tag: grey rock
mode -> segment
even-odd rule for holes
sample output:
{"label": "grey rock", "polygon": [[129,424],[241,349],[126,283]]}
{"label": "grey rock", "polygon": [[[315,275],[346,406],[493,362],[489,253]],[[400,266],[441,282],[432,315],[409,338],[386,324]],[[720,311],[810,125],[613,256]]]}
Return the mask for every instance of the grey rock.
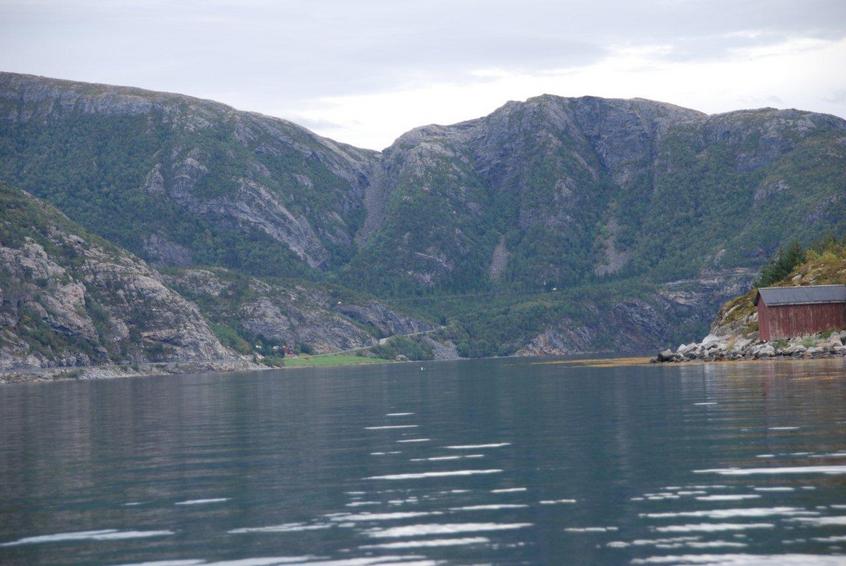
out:
{"label": "grey rock", "polygon": [[[0,245],[0,269],[3,273],[0,337],[0,370],[8,371],[17,368],[42,368],[131,362],[140,363],[156,362],[189,363],[225,360],[240,361],[239,357],[220,343],[195,305],[165,285],[159,273],[131,254],[90,237],[51,207],[23,193],[4,188],[5,196],[11,196],[32,207],[40,208],[51,223],[47,226],[19,226],[19,230],[29,233],[20,246]],[[28,337],[38,333],[53,335],[48,345],[32,341]],[[63,250],[57,254],[49,250]]]}

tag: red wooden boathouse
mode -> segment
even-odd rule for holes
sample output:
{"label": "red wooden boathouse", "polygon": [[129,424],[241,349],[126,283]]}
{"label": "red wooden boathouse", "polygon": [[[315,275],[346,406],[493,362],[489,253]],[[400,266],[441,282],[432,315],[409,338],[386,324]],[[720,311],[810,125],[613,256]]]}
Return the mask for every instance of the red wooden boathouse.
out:
{"label": "red wooden boathouse", "polygon": [[846,328],[846,285],[820,285],[816,286],[782,287],[759,288],[754,301],[757,308],[760,334],[761,339],[768,341]]}

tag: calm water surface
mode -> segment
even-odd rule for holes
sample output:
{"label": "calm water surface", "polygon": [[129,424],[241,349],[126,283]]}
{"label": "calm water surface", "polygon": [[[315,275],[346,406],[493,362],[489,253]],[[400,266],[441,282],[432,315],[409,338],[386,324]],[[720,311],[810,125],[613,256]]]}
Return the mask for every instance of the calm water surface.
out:
{"label": "calm water surface", "polygon": [[485,361],[114,380],[0,386],[0,564],[290,564],[573,563],[846,564],[846,366],[840,361],[601,368],[540,364],[525,360]]}

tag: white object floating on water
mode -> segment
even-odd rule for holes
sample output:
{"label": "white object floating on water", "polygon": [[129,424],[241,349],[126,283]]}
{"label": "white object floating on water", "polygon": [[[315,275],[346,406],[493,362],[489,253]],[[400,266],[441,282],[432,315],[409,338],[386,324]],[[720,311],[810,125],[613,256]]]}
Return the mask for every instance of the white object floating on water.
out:
{"label": "white object floating on water", "polygon": [[713,495],[697,496],[696,499],[702,501],[735,501],[752,499],[756,499],[762,496],[755,494],[721,494],[719,495]]}
{"label": "white object floating on water", "polygon": [[564,529],[565,532],[580,533],[601,533],[618,531],[618,527],[614,526],[599,526],[597,527],[569,527]]}
{"label": "white object floating on water", "polygon": [[491,493],[506,493],[523,492],[527,491],[527,487],[513,487],[511,488],[503,488],[495,489],[491,490]]}
{"label": "white object floating on water", "polygon": [[718,403],[716,402],[698,402],[693,404],[695,405],[693,406],[709,406],[718,405]]}
{"label": "white object floating on water", "polygon": [[227,531],[230,534],[261,533],[284,533],[328,529],[335,525],[326,523],[317,524],[295,523],[287,523],[285,524],[275,525],[260,527],[250,527],[234,529]]}
{"label": "white object floating on water", "polygon": [[210,504],[228,501],[230,498],[211,498],[207,499],[199,499],[176,502],[175,505],[195,505]]}
{"label": "white object floating on water", "polygon": [[792,492],[796,489],[792,487],[782,486],[775,486],[773,487],[754,487],[753,490],[763,492]]}
{"label": "white object floating on water", "polygon": [[480,544],[485,544],[491,541],[487,538],[483,537],[466,537],[462,538],[437,539],[402,541],[358,546],[362,549],[401,549],[424,548],[429,548],[449,546],[460,546]]}
{"label": "white object floating on water", "polygon": [[724,519],[738,517],[788,516],[809,515],[818,515],[819,513],[801,508],[793,507],[774,507],[770,508],[740,508],[674,512],[648,513],[642,513],[638,516],[654,519],[690,517],[699,517],[715,519]]}
{"label": "white object floating on water", "polygon": [[652,527],[656,532],[710,532],[733,531],[752,529],[767,529],[775,527],[772,523],[701,523],[697,524],[689,524]]}
{"label": "white object floating on water", "polygon": [[407,439],[397,440],[397,443],[411,443],[428,442],[432,439],[429,438],[415,438],[411,439]]}
{"label": "white object floating on water", "polygon": [[816,473],[831,475],[846,474],[846,465],[832,465],[828,466],[808,466],[786,467],[746,468],[723,468],[694,470],[694,473],[711,473],[729,476],[760,475],[769,474],[769,475],[792,474],[818,474]]}
{"label": "white object floating on water", "polygon": [[416,414],[412,412],[398,412],[396,413],[389,413],[384,416],[389,417],[396,417],[411,416]]}
{"label": "white object floating on water", "polygon": [[437,477],[464,476],[494,474],[504,472],[500,469],[483,469],[479,470],[462,470],[435,472],[428,472],[384,475],[366,477],[365,480],[395,480],[418,479]]}
{"label": "white object floating on water", "polygon": [[419,524],[371,530],[366,534],[373,538],[395,538],[447,534],[453,534],[471,532],[480,532],[521,529],[533,526],[533,523],[453,523],[439,524]]}
{"label": "white object floating on water", "polygon": [[567,504],[573,504],[577,503],[577,499],[558,499],[556,500],[542,500],[538,502],[542,505],[546,505]]}
{"label": "white object floating on water", "polygon": [[391,425],[375,426],[363,427],[367,430],[384,430],[399,429],[418,428],[419,425],[415,424],[411,424],[407,425]]}
{"label": "white object floating on water", "polygon": [[768,430],[775,431],[790,431],[799,430],[800,428],[801,427],[793,426],[777,426],[775,427],[769,427]]}
{"label": "white object floating on water", "polygon": [[512,445],[508,442],[503,443],[492,443],[488,444],[466,445],[458,445],[446,446],[445,449],[456,450],[470,450],[490,448],[497,448]]}
{"label": "white object floating on water", "polygon": [[22,538],[17,540],[0,544],[0,547],[6,547],[30,544],[38,544],[45,543],[90,540],[100,541],[109,540],[117,540],[166,536],[176,534],[172,531],[168,530],[146,531],[121,531],[114,529],[101,530],[70,532],[35,536]]}

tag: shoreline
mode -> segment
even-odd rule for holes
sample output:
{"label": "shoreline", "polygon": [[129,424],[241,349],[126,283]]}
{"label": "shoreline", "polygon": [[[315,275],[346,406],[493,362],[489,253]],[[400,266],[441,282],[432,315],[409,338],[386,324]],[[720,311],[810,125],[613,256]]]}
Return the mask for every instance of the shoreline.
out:
{"label": "shoreline", "polygon": [[655,363],[688,363],[692,361],[742,361],[772,359],[797,360],[846,358],[846,330],[842,331],[829,331],[816,334],[766,341],[760,339],[756,333],[750,336],[731,334],[720,335],[713,333],[708,335],[700,343],[682,344],[674,351],[670,349],[661,351],[651,360]]}
{"label": "shoreline", "polygon": [[[127,365],[110,365],[69,368],[21,368],[0,372],[0,385],[51,383],[73,381],[89,381],[202,373],[229,374],[239,372],[259,372],[281,370],[348,368],[375,365],[426,363],[450,361],[477,361],[513,358],[527,360],[533,365],[559,365],[571,367],[609,368],[624,367],[644,367],[717,365],[738,365],[780,362],[813,362],[839,360],[846,361],[846,355],[832,354],[824,356],[805,357],[779,356],[752,358],[725,358],[709,359],[697,358],[659,362],[647,356],[622,356],[603,358],[582,358],[556,359],[552,357],[530,356],[504,356],[485,358],[461,358],[454,360],[416,360],[401,361],[377,358],[365,358],[359,363],[306,364],[276,367],[270,367],[243,361],[227,362],[204,362],[141,364],[135,367]],[[310,359],[333,356],[333,354],[310,356]]]}

